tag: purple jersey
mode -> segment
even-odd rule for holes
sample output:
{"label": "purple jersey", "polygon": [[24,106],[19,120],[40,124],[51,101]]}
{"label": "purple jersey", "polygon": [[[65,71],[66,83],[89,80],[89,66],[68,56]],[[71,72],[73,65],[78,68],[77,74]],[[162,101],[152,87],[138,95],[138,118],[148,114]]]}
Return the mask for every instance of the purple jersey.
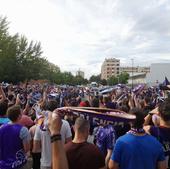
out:
{"label": "purple jersey", "polygon": [[108,149],[112,150],[115,142],[115,131],[113,127],[114,126],[109,125],[102,127],[100,126],[97,131],[96,136],[96,144],[97,146],[104,155],[105,156],[107,155],[107,151]]}
{"label": "purple jersey", "polygon": [[26,161],[26,156],[23,148],[23,144],[21,139],[20,136],[20,132],[22,128],[22,126],[18,124],[8,124],[1,126],[0,131],[0,169],[17,169],[25,165]]}

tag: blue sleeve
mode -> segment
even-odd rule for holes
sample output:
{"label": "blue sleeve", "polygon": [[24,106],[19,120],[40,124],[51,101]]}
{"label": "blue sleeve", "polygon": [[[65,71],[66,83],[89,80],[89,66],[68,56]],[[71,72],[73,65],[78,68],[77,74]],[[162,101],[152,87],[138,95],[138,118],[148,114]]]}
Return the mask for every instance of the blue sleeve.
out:
{"label": "blue sleeve", "polygon": [[117,140],[116,144],[115,144],[113,152],[111,158],[112,160],[120,164],[121,160],[121,156],[122,146],[122,142],[119,140]]}
{"label": "blue sleeve", "polygon": [[107,149],[111,149],[112,150],[114,146],[115,142],[115,136],[114,132],[112,132],[108,134],[106,138],[106,147]]}
{"label": "blue sleeve", "polygon": [[20,138],[22,139],[23,143],[25,143],[30,142],[31,138],[30,134],[27,128],[26,127],[22,127],[22,129],[20,131]]}

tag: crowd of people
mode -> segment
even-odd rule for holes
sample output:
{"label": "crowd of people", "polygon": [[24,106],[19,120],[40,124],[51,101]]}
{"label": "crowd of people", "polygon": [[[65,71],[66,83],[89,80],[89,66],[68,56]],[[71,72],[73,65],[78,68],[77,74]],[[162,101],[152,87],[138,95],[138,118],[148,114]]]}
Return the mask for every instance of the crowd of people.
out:
{"label": "crowd of people", "polygon": [[[162,90],[158,87],[154,87],[138,86],[132,90],[124,85],[120,85],[105,93],[100,90],[92,87],[74,86],[60,86],[36,83],[26,83],[17,85],[7,84],[1,84],[0,89],[0,169],[92,169],[160,169],[170,169],[170,99],[167,91]],[[101,123],[94,123],[80,116],[76,116],[67,112],[60,111],[60,107],[86,107],[107,108],[112,110],[116,109],[136,116],[135,120],[128,122],[124,122],[123,126]]]}

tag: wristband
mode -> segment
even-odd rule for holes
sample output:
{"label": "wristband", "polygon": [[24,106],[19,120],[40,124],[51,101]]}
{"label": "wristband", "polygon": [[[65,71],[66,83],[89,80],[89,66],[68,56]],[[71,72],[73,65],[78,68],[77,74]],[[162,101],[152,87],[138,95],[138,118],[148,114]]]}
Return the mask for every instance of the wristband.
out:
{"label": "wristband", "polygon": [[51,138],[51,143],[52,143],[58,140],[61,140],[61,134],[55,134],[57,135],[52,135]]}

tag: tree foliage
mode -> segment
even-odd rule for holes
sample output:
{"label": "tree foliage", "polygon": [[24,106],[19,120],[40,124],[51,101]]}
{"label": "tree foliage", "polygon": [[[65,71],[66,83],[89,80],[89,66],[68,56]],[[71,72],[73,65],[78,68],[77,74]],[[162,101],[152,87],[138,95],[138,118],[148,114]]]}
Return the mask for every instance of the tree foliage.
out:
{"label": "tree foliage", "polygon": [[107,80],[107,84],[111,86],[114,85],[118,84],[118,78],[114,76],[112,76]]}
{"label": "tree foliage", "polygon": [[107,86],[107,80],[105,79],[101,79],[100,84],[105,86],[106,84]]}
{"label": "tree foliage", "polygon": [[126,84],[128,83],[129,75],[128,73],[124,72],[122,72],[119,76],[118,74],[119,82],[119,83]]}
{"label": "tree foliage", "polygon": [[89,80],[90,82],[94,82],[99,83],[101,82],[101,75],[100,74],[98,75],[92,75]]}
{"label": "tree foliage", "polygon": [[70,72],[60,72],[60,71],[59,67],[54,64],[49,62],[45,57],[42,57],[42,51],[40,42],[32,42],[34,41],[29,42],[25,36],[20,36],[19,34],[11,35],[9,34],[8,29],[9,23],[7,22],[7,18],[0,17],[0,81],[10,82],[15,83],[22,81],[34,79],[34,80],[43,79],[49,80],[51,82],[59,84],[73,84],[71,85],[80,84],[84,84],[88,82],[87,79],[83,79],[82,77],[73,76]]}
{"label": "tree foliage", "polygon": [[115,85],[119,83],[123,84],[127,84],[128,83],[129,75],[128,73],[124,72],[121,73],[121,74],[115,77],[116,76],[111,76],[107,81],[108,85]]}

